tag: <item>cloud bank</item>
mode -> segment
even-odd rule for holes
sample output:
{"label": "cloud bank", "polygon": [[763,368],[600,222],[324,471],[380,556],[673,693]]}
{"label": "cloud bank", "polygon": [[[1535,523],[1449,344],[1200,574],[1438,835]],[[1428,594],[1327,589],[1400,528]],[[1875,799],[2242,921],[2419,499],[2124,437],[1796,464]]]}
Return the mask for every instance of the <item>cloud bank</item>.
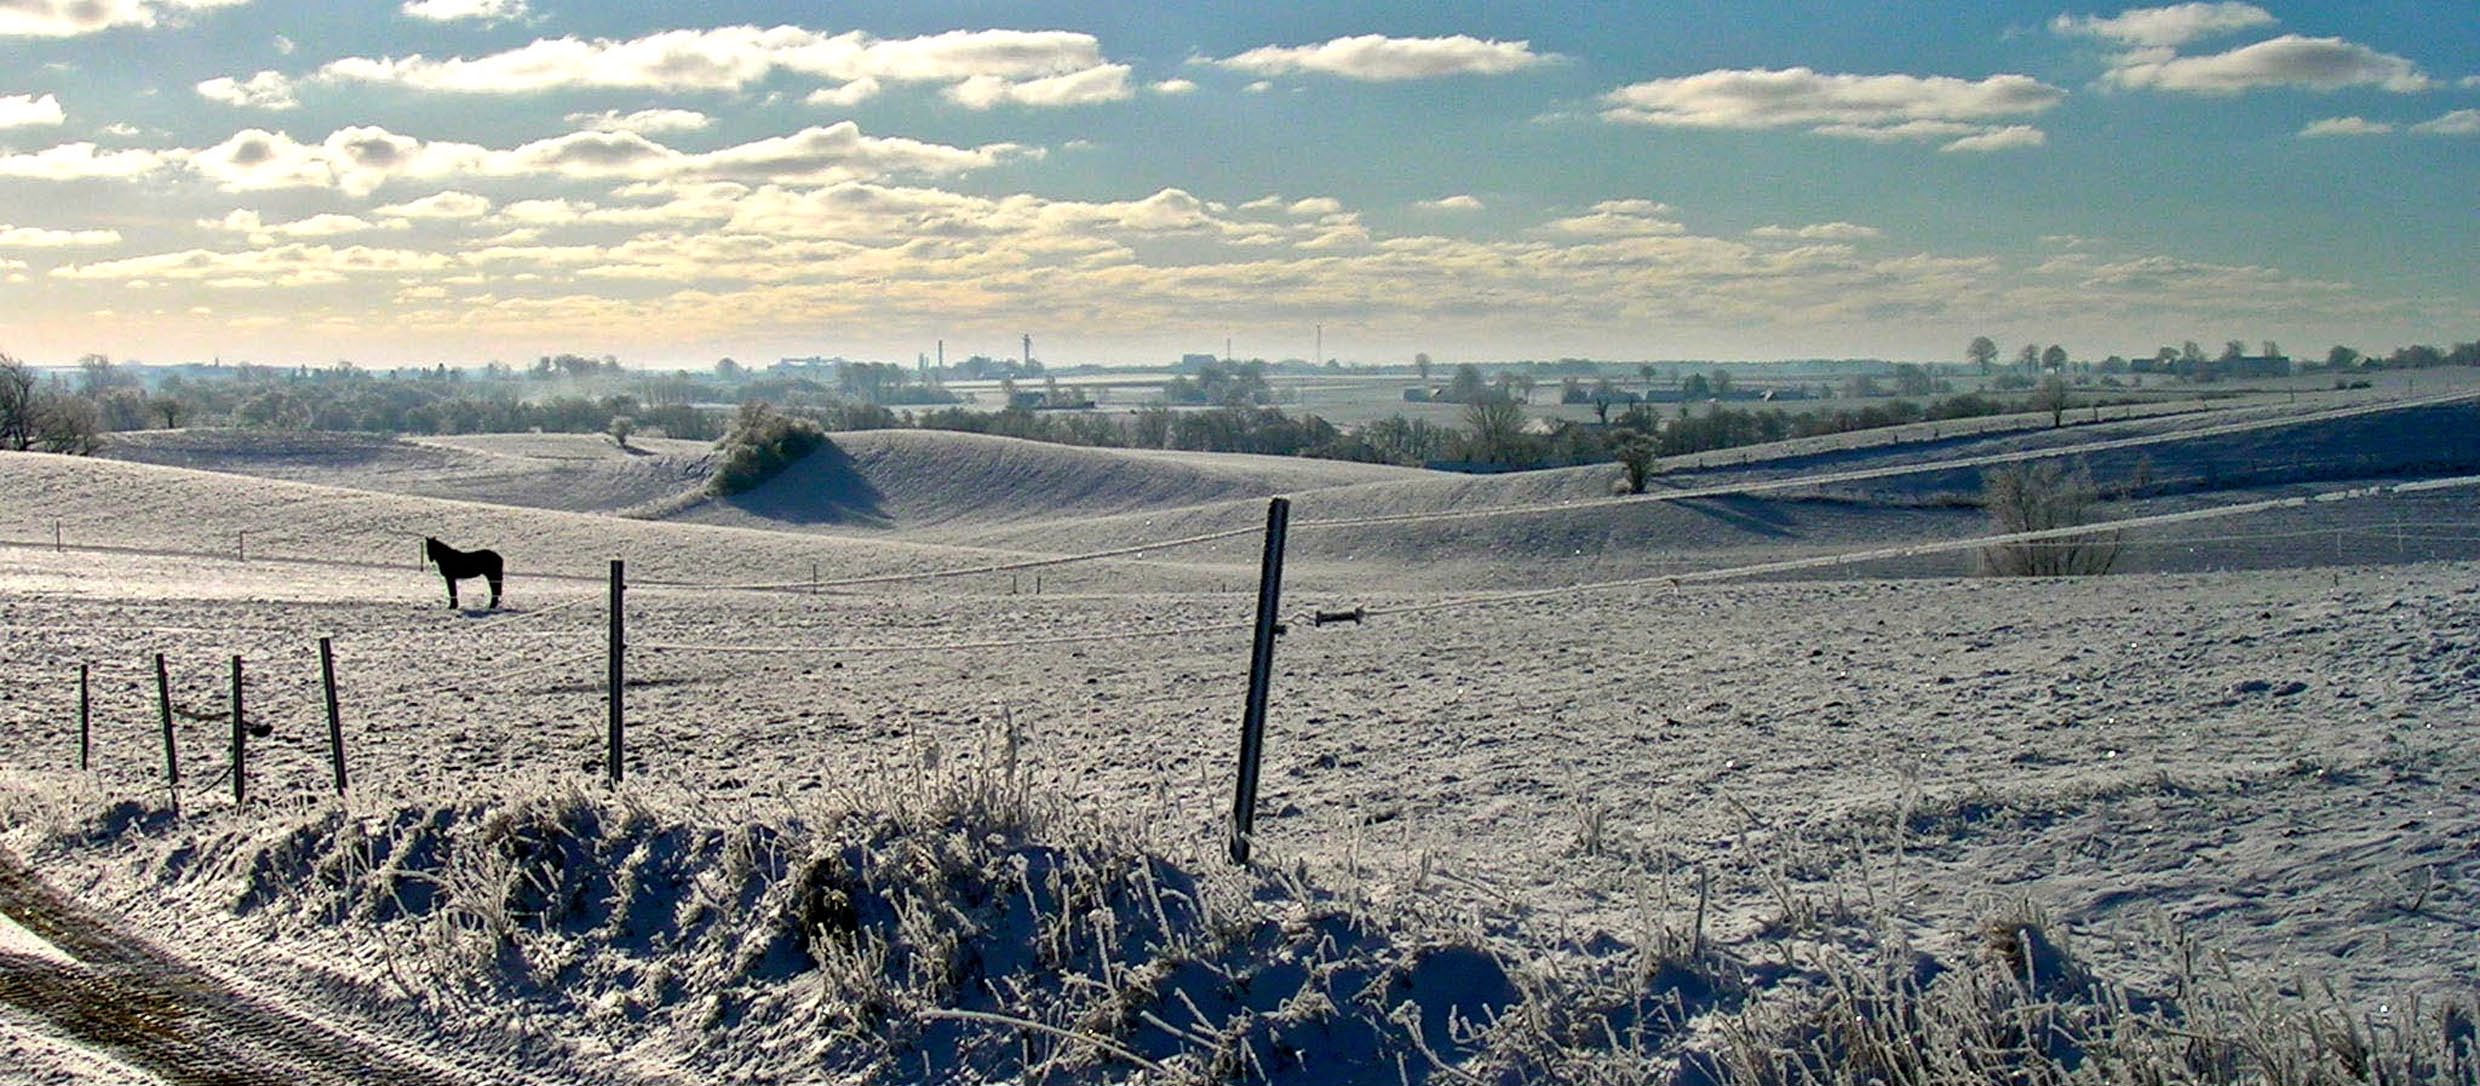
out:
{"label": "cloud bank", "polygon": [[1755,130],[1801,126],[1821,135],[1878,141],[1947,140],[1945,150],[1995,150],[2039,145],[2046,138],[2035,128],[1990,122],[2044,112],[2063,101],[2067,92],[2024,75],[2005,74],[1974,81],[1942,76],[1828,74],[1797,66],[1789,69],[1723,69],[1681,78],[1659,79],[1618,88],[1603,96],[1602,118],[1617,123],[1664,127]]}
{"label": "cloud bank", "polygon": [[1502,75],[1537,67],[1555,59],[1549,55],[1533,53],[1527,41],[1483,40],[1467,36],[1403,38],[1371,34],[1338,38],[1316,45],[1262,47],[1210,62],[1226,69],[1265,76],[1313,73],[1369,82],[1386,82],[1472,75]]}

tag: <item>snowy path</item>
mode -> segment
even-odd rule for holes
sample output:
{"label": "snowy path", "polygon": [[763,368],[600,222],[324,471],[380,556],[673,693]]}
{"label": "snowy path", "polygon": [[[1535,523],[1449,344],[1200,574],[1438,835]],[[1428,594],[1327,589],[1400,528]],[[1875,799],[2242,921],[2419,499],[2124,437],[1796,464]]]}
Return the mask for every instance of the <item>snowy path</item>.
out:
{"label": "snowy path", "polygon": [[374,1037],[327,1024],[245,994],[58,896],[12,857],[0,856],[0,913],[19,928],[0,955],[0,1015],[32,1019],[47,1029],[181,1086],[287,1086],[291,1084],[388,1082],[413,1086],[450,1086],[501,1081],[499,1077],[454,1070]]}

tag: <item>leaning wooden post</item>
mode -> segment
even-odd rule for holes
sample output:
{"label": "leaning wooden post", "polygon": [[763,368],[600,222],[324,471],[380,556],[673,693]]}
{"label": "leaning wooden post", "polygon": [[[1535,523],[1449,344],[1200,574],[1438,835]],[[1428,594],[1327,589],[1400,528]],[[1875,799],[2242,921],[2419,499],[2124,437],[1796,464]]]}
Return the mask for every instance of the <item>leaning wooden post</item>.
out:
{"label": "leaning wooden post", "polygon": [[173,808],[177,813],[179,805],[179,773],[165,656],[159,653],[154,656],[165,761]]}
{"label": "leaning wooden post", "polygon": [[609,585],[609,625],[607,679],[608,702],[607,779],[615,787],[622,782],[623,775],[622,761],[624,745],[623,703],[624,671],[624,565],[622,560],[615,559],[610,562]]}
{"label": "leaning wooden post", "polygon": [[91,695],[90,664],[80,663],[79,668],[79,770],[84,771],[91,769]]}
{"label": "leaning wooden post", "polygon": [[246,801],[245,724],[243,700],[243,663],[241,655],[231,657],[231,765],[233,797],[237,805]]}
{"label": "leaning wooden post", "polygon": [[347,775],[332,649],[332,638],[323,637],[318,640],[335,790],[340,797],[347,791]]}
{"label": "leaning wooden post", "polygon": [[1234,864],[1246,865],[1249,861],[1275,637],[1281,632],[1277,620],[1289,500],[1278,497],[1270,500],[1261,569],[1256,622],[1229,844],[1230,858]]}

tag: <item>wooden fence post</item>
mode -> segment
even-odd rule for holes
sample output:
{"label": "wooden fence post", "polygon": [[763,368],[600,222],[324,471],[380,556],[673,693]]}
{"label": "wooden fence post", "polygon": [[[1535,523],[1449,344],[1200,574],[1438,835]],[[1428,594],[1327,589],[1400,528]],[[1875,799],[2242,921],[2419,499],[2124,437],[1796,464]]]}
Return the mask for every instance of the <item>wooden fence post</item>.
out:
{"label": "wooden fence post", "polygon": [[165,657],[159,652],[155,657],[156,682],[158,693],[162,735],[168,784],[170,789],[173,809],[178,812],[180,787],[178,763]]}
{"label": "wooden fence post", "polygon": [[323,637],[318,640],[335,790],[340,797],[347,791],[347,776],[332,650],[332,638]]}
{"label": "wooden fence post", "polygon": [[609,584],[609,623],[607,677],[608,706],[607,779],[612,786],[618,786],[623,778],[624,727],[623,722],[624,655],[624,565],[621,559],[610,561]]}
{"label": "wooden fence post", "polygon": [[91,769],[91,694],[90,665],[82,662],[79,666],[79,770],[84,771]]}
{"label": "wooden fence post", "polygon": [[1275,637],[1281,632],[1277,620],[1289,502],[1279,497],[1270,500],[1261,569],[1256,622],[1229,845],[1230,857],[1234,864],[1246,865],[1249,861]]}
{"label": "wooden fence post", "polygon": [[243,700],[243,663],[241,655],[231,657],[231,765],[233,797],[237,805],[246,801],[245,722]]}

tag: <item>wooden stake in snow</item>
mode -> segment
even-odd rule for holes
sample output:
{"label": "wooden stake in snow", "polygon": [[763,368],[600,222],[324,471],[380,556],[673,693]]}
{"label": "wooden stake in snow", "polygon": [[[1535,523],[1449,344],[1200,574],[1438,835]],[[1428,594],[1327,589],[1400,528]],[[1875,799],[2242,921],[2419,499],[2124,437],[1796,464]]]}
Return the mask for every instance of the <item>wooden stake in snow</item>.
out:
{"label": "wooden stake in snow", "polygon": [[245,762],[245,724],[243,700],[243,658],[236,654],[231,659],[231,746],[230,751],[233,798],[237,804],[245,802],[246,773]]}
{"label": "wooden stake in snow", "polygon": [[623,616],[624,570],[623,560],[615,559],[610,562],[609,585],[609,621],[607,682],[608,700],[607,781],[616,787],[623,779],[622,755],[623,751],[624,620]]}
{"label": "wooden stake in snow", "polygon": [[90,665],[81,663],[79,667],[79,770],[84,771],[91,769],[91,698]]}
{"label": "wooden stake in snow", "polygon": [[335,791],[340,797],[347,791],[347,775],[340,721],[339,705],[332,650],[332,638],[322,637],[319,641],[319,648]]}
{"label": "wooden stake in snow", "polygon": [[1230,855],[1233,864],[1246,865],[1249,861],[1275,637],[1281,632],[1277,622],[1282,568],[1289,504],[1287,498],[1271,498],[1261,568],[1256,622],[1231,828]]}
{"label": "wooden stake in snow", "polygon": [[171,794],[173,808],[177,813],[179,802],[179,773],[165,656],[159,653],[154,656],[163,742],[168,783]]}

